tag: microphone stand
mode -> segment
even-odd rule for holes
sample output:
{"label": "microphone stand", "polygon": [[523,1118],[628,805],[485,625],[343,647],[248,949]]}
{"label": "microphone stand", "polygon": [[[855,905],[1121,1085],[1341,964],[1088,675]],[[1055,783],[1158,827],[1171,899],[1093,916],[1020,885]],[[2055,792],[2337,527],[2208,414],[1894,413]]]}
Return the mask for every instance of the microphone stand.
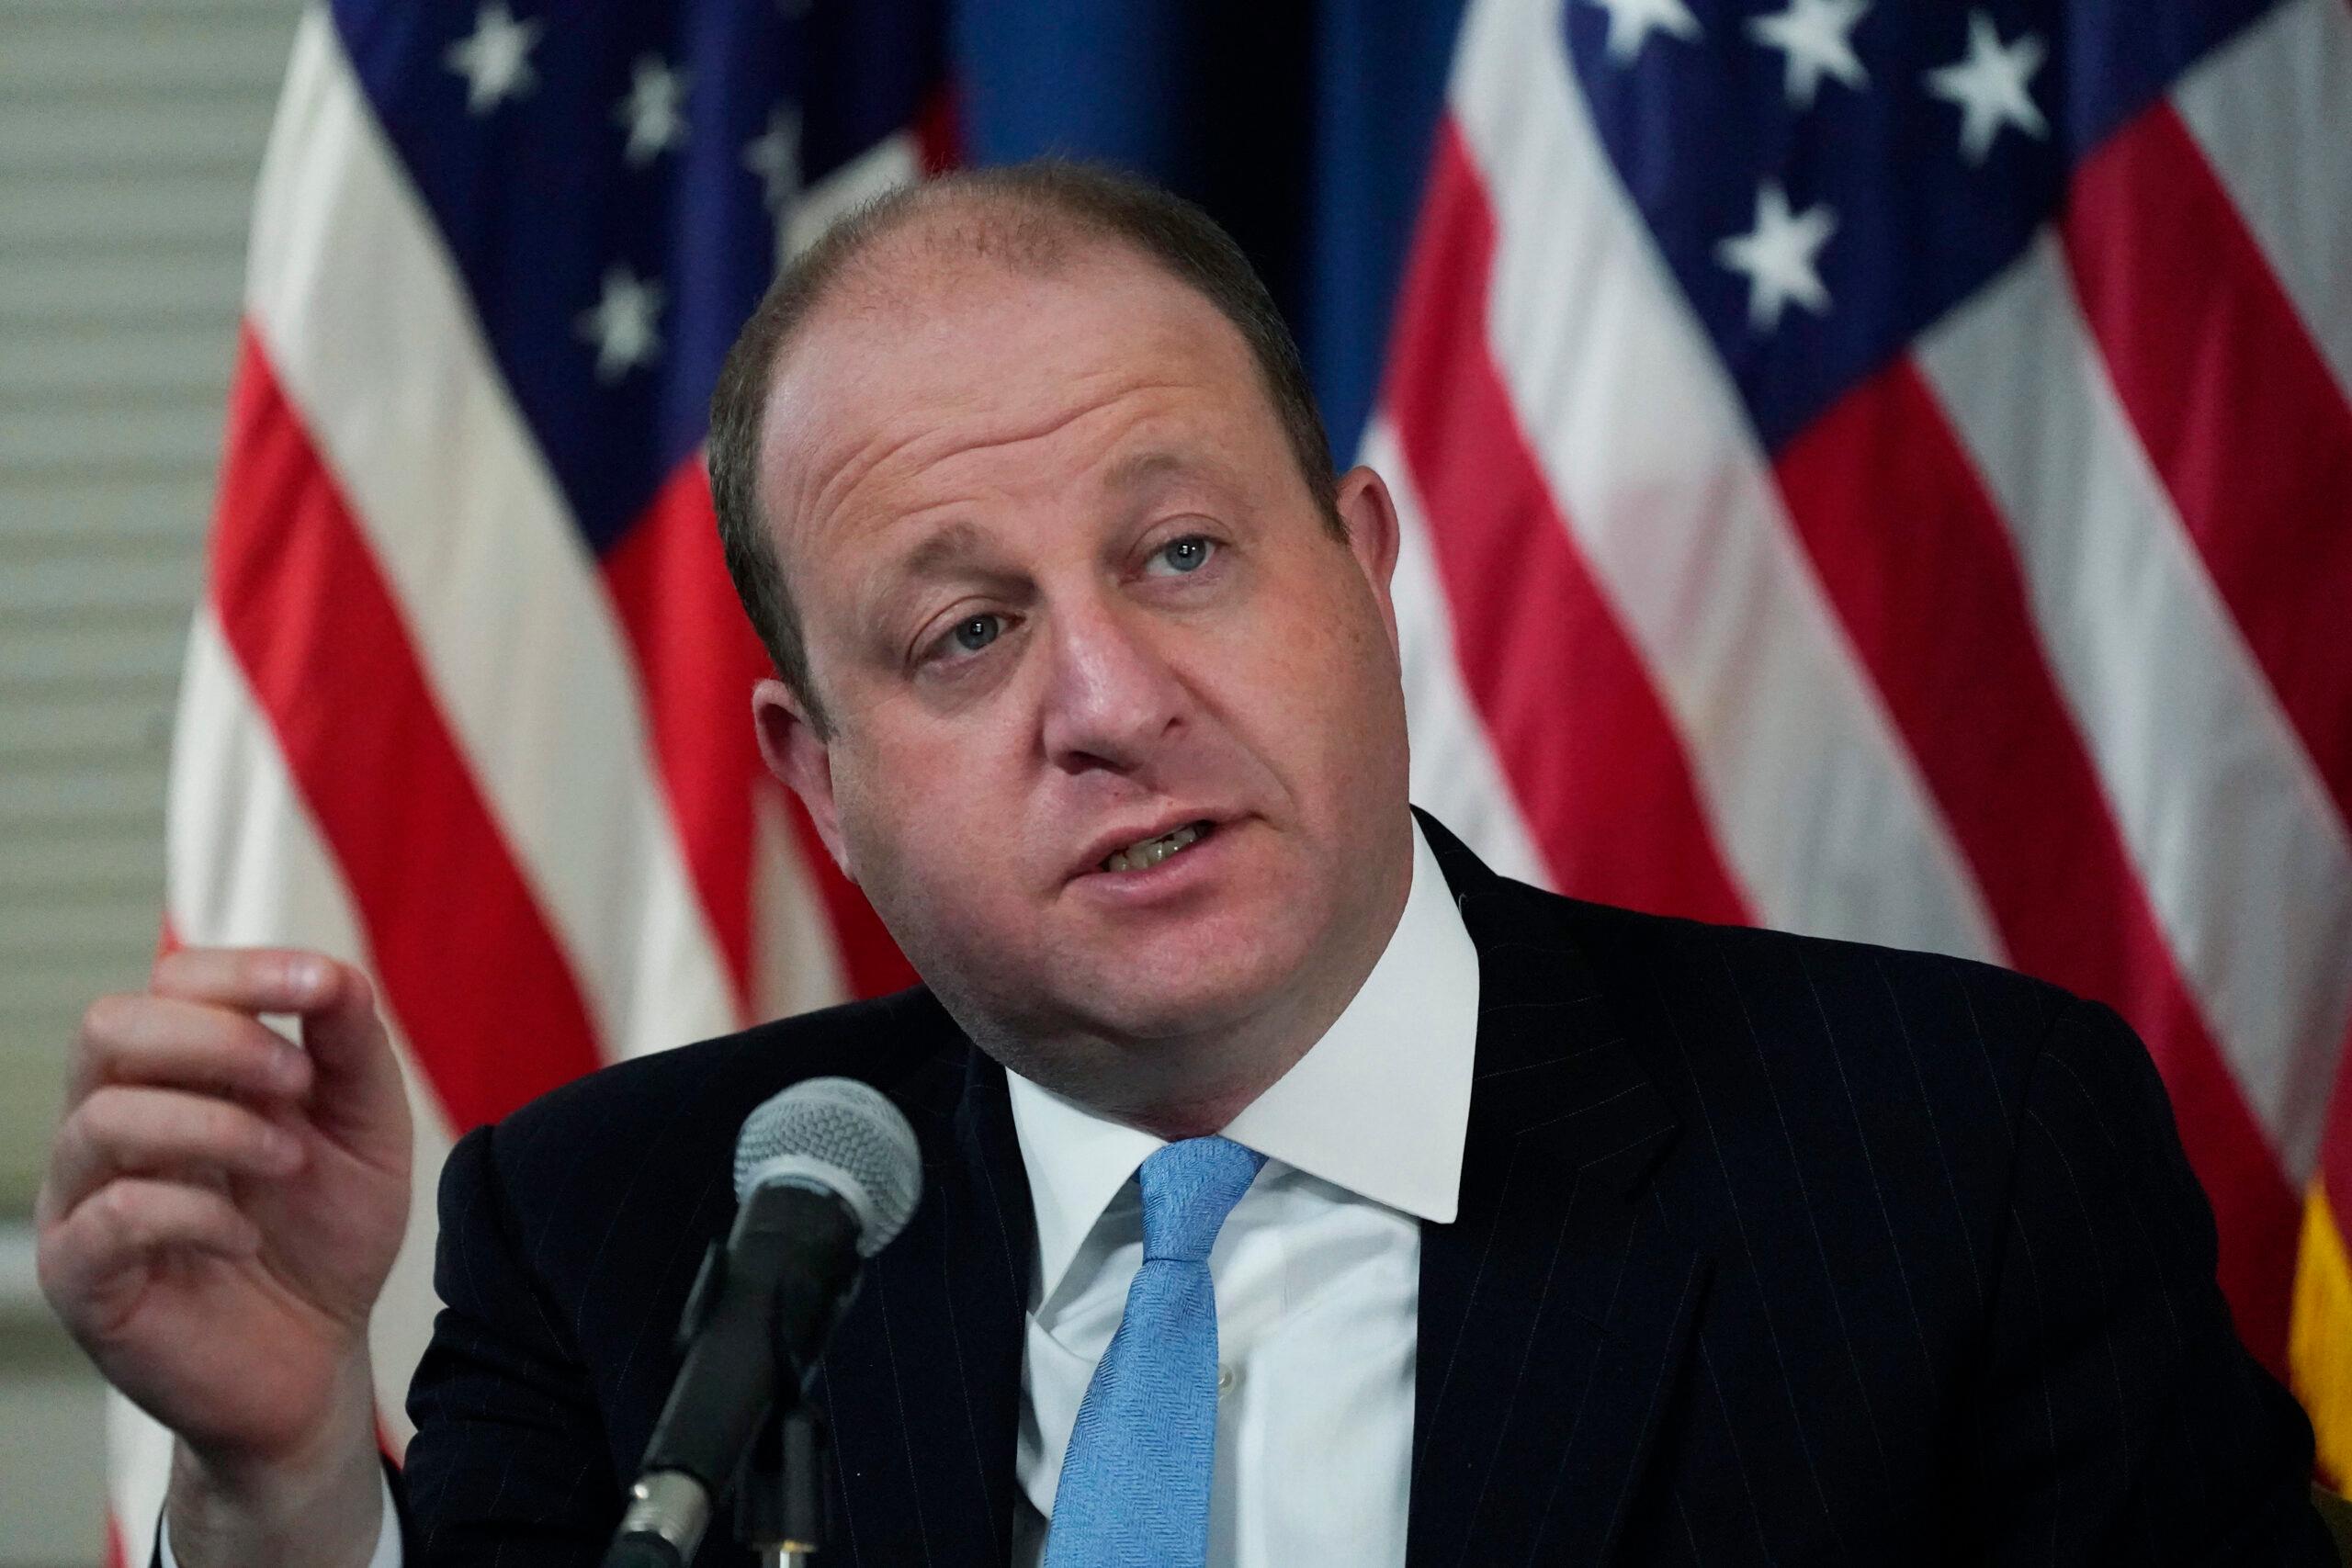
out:
{"label": "microphone stand", "polygon": [[821,1417],[805,1400],[794,1400],[788,1405],[781,1402],[763,1424],[749,1457],[738,1493],[735,1528],[738,1540],[754,1551],[763,1568],[818,1568],[824,1534],[829,1444]]}

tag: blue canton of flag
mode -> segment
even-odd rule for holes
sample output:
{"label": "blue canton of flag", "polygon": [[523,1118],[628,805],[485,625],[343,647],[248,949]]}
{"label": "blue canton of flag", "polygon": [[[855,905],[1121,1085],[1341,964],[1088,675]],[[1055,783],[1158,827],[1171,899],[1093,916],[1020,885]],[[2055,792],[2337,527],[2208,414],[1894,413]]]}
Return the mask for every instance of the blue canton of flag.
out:
{"label": "blue canton of flag", "polygon": [[334,14],[365,91],[432,214],[469,288],[492,350],[587,539],[601,554],[628,531],[665,479],[704,440],[707,400],[728,345],[774,272],[779,235],[798,194],[912,119],[941,77],[939,6],[899,0],[821,9],[763,0],[685,6],[621,4],[520,11],[504,1],[424,6],[340,0]]}
{"label": "blue canton of flag", "polygon": [[2057,209],[2078,162],[2199,59],[2269,6],[2269,0],[1996,0],[1984,6],[1781,0],[1779,10],[1735,0],[1570,0],[1562,17],[1574,69],[1611,159],[1737,386],[1767,448],[1773,451],[2010,263]]}

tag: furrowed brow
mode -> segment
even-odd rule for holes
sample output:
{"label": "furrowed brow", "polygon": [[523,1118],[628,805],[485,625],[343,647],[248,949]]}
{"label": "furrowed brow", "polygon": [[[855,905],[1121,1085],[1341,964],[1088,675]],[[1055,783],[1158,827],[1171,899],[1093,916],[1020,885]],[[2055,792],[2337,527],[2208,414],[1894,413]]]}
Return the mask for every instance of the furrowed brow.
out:
{"label": "furrowed brow", "polygon": [[979,529],[968,522],[952,522],[930,533],[909,549],[885,575],[894,583],[952,575],[969,567],[987,554],[986,542]]}
{"label": "furrowed brow", "polygon": [[905,552],[874,572],[860,601],[861,616],[866,625],[878,626],[888,618],[894,607],[912,590],[925,582],[988,572],[991,551],[983,532],[968,522],[954,522],[928,533]]}

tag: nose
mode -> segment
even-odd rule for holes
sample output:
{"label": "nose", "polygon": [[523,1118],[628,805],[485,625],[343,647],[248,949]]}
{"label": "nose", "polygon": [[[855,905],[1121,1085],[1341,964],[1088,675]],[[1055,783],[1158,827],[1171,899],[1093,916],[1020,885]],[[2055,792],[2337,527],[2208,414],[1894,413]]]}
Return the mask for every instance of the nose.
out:
{"label": "nose", "polygon": [[1062,605],[1050,634],[1051,664],[1043,698],[1042,739],[1049,761],[1070,773],[1102,771],[1126,776],[1147,770],[1156,751],[1182,727],[1186,705],[1185,690],[1165,652],[1149,636],[1149,627],[1109,603]]}

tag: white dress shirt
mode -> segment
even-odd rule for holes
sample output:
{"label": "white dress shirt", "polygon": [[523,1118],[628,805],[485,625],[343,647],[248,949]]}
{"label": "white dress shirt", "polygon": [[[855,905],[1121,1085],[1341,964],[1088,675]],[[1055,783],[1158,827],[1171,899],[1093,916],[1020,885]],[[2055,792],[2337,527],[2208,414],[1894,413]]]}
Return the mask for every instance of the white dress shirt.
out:
{"label": "white dress shirt", "polygon": [[[1226,1222],[1209,1258],[1219,1320],[1220,1399],[1208,1551],[1210,1568],[1288,1568],[1302,1562],[1398,1566],[1405,1561],[1418,1321],[1419,1222],[1454,1220],[1473,1073],[1478,997],[1477,955],[1418,823],[1410,893],[1396,929],[1363,987],[1320,1041],[1223,1131],[1268,1161]],[[1164,1140],[1102,1118],[1015,1075],[1009,1075],[1012,1107],[1035,1210],[1037,1247],[1027,1325],[1015,1474],[1026,1502],[1014,1524],[1013,1562],[1040,1563],[1051,1505],[1078,1406],[1118,1323],[1143,1250],[1136,1168]],[[401,1546],[388,1489],[372,1568],[402,1568]],[[177,1568],[165,1529],[159,1540],[162,1568]]]}
{"label": "white dress shirt", "polygon": [[[1329,1030],[1291,1070],[1224,1128],[1225,1135],[1268,1156],[1265,1168],[1226,1221],[1209,1258],[1218,1314],[1220,1396],[1207,1562],[1215,1568],[1286,1568],[1305,1562],[1399,1566],[1405,1562],[1418,1319],[1419,1222],[1454,1219],[1474,1063],[1478,990],[1477,955],[1418,826],[1411,892],[1397,927],[1364,985]],[[1143,1254],[1137,1167],[1163,1140],[1113,1122],[1013,1075],[1010,1098],[1036,1217],[1037,1252],[1027,1326],[1016,1473],[1025,1502],[1015,1523],[1014,1563],[1036,1565],[1078,1405],[1117,1325]]]}

